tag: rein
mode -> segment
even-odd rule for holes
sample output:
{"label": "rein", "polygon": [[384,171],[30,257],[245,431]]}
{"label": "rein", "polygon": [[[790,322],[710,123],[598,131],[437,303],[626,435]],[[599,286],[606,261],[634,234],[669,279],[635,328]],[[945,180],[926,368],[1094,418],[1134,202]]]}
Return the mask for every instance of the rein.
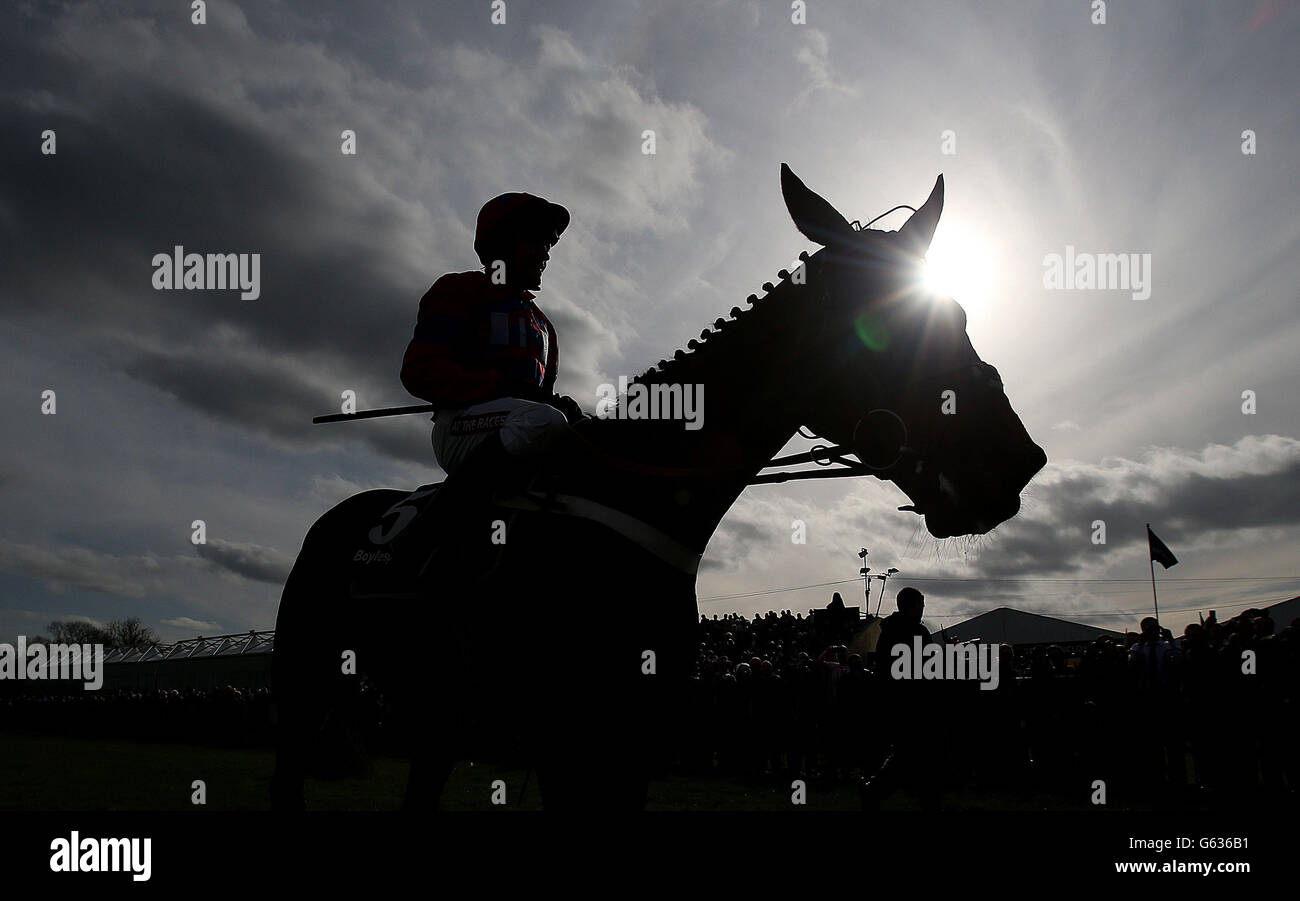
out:
{"label": "rein", "polygon": [[[777,483],[805,479],[873,475],[873,468],[847,458],[845,454],[853,452],[847,445],[816,445],[806,452],[773,458],[760,469],[814,462],[821,466],[837,465],[835,469],[824,471],[798,471],[761,473],[748,480],[749,485]],[[722,473],[739,471],[743,467],[665,467],[625,460],[609,453],[575,431],[588,450],[601,458],[605,464],[613,468],[654,477],[673,478],[713,478]],[[803,437],[815,439],[820,436],[805,433],[801,426],[798,432]]]}

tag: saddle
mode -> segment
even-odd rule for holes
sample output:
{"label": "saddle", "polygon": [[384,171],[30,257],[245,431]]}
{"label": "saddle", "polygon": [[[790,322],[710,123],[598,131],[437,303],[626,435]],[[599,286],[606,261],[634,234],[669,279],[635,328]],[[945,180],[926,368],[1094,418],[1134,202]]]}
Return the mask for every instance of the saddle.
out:
{"label": "saddle", "polygon": [[[353,600],[393,599],[414,600],[428,597],[451,571],[460,581],[473,580],[493,573],[505,549],[504,533],[500,542],[495,540],[499,520],[506,534],[512,531],[519,516],[571,516],[595,522],[682,572],[695,576],[702,555],[651,525],[620,510],[580,496],[557,493],[554,481],[534,473],[506,475],[486,469],[458,474],[445,482],[424,485],[404,496],[385,511],[350,550],[349,591]],[[490,488],[481,482],[490,471],[493,479]],[[449,514],[456,516],[456,522],[448,523]]]}
{"label": "saddle", "polygon": [[[502,537],[512,525],[516,511],[499,508],[494,497],[451,500],[447,481],[421,486],[398,500],[349,549],[349,595],[355,600],[428,598],[437,584],[445,583],[448,571],[463,579],[472,579],[493,570],[504,548],[504,541],[493,543],[494,521],[503,521]],[[454,514],[455,523],[446,522]]]}

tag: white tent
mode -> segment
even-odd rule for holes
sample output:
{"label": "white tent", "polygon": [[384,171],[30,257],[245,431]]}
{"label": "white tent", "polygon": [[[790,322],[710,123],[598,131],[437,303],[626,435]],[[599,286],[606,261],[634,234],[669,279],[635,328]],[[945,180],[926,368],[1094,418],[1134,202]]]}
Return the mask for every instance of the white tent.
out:
{"label": "white tent", "polygon": [[1286,627],[1295,619],[1300,617],[1300,596],[1278,603],[1263,609],[1274,622],[1275,633]]}
{"label": "white tent", "polygon": [[1123,640],[1122,633],[1006,607],[1001,607],[957,624],[933,630],[938,638],[946,635],[946,642],[977,641],[992,643],[1008,643],[1014,645],[1054,644],[1075,644],[1089,642],[1101,637]]}

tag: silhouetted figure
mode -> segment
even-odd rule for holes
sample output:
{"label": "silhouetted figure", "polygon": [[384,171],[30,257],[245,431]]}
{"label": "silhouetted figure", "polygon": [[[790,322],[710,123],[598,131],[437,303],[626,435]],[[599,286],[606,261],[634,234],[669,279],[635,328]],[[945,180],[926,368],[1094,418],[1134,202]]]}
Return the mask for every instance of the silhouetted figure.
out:
{"label": "silhouetted figure", "polygon": [[1211,643],[1210,630],[1200,623],[1189,623],[1185,629],[1181,644],[1183,662],[1182,703],[1179,711],[1186,726],[1189,748],[1194,759],[1196,782],[1204,789],[1210,789],[1223,781],[1220,747],[1222,743],[1218,723],[1204,713],[1215,706],[1217,687],[1215,683],[1217,664],[1217,651]]}
{"label": "silhouetted figure", "polygon": [[404,357],[400,380],[409,392],[436,405],[432,441],[435,457],[449,477],[436,498],[438,513],[425,518],[463,532],[462,514],[479,501],[489,479],[497,489],[526,479],[539,457],[546,454],[566,432],[566,424],[584,417],[576,401],[553,393],[558,364],[558,338],[553,325],[533,300],[552,248],[571,220],[566,208],[526,193],[506,193],[487,201],[478,215],[474,248],[484,269],[444,275],[422,297],[415,331]]}
{"label": "silhouetted figure", "polygon": [[1147,781],[1154,787],[1185,783],[1185,742],[1177,712],[1181,677],[1181,654],[1154,617],[1146,617],[1140,623],[1141,635],[1129,650],[1129,669],[1135,691],[1130,718],[1130,737],[1133,744],[1133,755],[1138,771],[1134,773],[1135,779]]}
{"label": "silhouetted figure", "polygon": [[940,804],[938,775],[934,766],[937,759],[933,721],[934,713],[926,709],[927,703],[940,693],[929,690],[924,680],[892,678],[891,672],[896,646],[906,646],[909,655],[915,652],[914,640],[919,638],[922,646],[934,643],[930,633],[921,623],[924,606],[924,595],[912,586],[900,590],[896,599],[897,611],[884,619],[876,649],[876,669],[881,698],[881,716],[877,723],[885,733],[888,749],[886,758],[875,775],[859,784],[863,810],[874,810],[905,781],[911,782],[926,810],[937,810]]}
{"label": "silhouetted figure", "polygon": [[861,655],[851,652],[847,657],[848,672],[839,680],[837,688],[837,719],[843,730],[843,739],[847,754],[847,765],[859,776],[865,776],[869,762],[866,754],[870,739],[868,718],[874,698],[872,679],[865,667]]}

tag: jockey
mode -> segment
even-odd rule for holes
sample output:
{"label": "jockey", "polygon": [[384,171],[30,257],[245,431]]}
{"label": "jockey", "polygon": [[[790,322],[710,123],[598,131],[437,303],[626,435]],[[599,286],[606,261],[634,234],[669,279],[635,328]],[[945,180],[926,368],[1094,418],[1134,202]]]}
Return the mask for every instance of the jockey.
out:
{"label": "jockey", "polygon": [[555,329],[533,300],[552,247],[571,220],[566,208],[526,193],[506,193],[487,201],[478,215],[474,247],[484,269],[442,275],[422,297],[413,337],[404,356],[400,377],[406,390],[436,406],[431,444],[438,463],[451,477],[473,456],[476,466],[491,472],[516,465],[522,471],[530,470],[564,433],[568,424],[584,417],[574,399],[555,395],[553,388],[557,374],[558,344]]}

